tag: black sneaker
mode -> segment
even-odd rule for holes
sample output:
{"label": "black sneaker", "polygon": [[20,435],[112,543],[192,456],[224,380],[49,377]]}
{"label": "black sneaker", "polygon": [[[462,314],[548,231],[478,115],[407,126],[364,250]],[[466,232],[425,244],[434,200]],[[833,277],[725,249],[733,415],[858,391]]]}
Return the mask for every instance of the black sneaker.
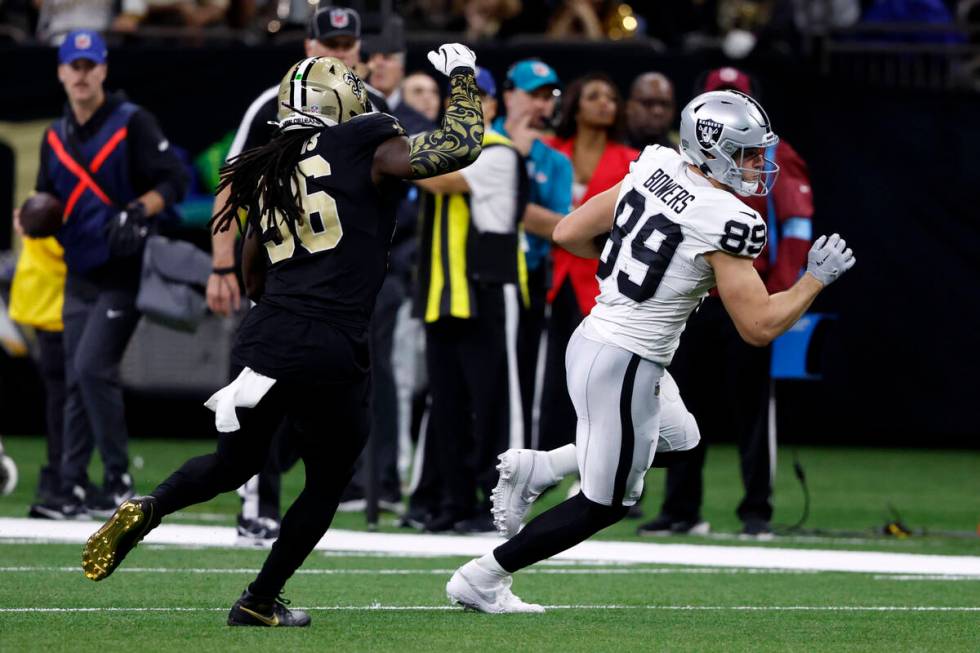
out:
{"label": "black sneaker", "polygon": [[643,517],[643,513],[641,504],[638,500],[638,502],[629,507],[628,511],[625,518],[628,519],[639,519]]}
{"label": "black sneaker", "polygon": [[99,581],[109,576],[135,546],[144,538],[146,534],[160,523],[160,517],[155,498],[151,496],[133,498],[122,503],[105,524],[89,538],[83,551],[82,566],[85,576],[94,581]]}
{"label": "black sneaker", "polygon": [[134,482],[130,473],[123,473],[120,477],[108,480],[105,485],[104,492],[115,502],[117,506],[130,499],[135,498]]}
{"label": "black sneaker", "polygon": [[398,523],[401,528],[410,528],[419,531],[423,531],[432,515],[427,510],[420,508],[412,508],[410,507],[402,516]]}
{"label": "black sneaker", "polygon": [[458,516],[445,513],[433,515],[425,522],[424,531],[430,533],[444,533],[453,530],[456,523],[460,521]]}
{"label": "black sneaker", "polygon": [[35,503],[30,506],[28,514],[28,518],[56,520],[86,520],[90,519],[89,513],[81,503],[74,501],[69,501],[65,502],[57,499],[52,499]]}
{"label": "black sneaker", "polygon": [[691,535],[707,535],[710,531],[710,524],[700,519],[691,521],[685,520],[676,521],[669,516],[661,514],[652,521],[642,525],[637,530],[637,534],[643,536],[656,536],[690,534]]}
{"label": "black sneaker", "polygon": [[706,535],[710,533],[710,523],[699,519],[694,521],[685,521],[675,522],[671,527],[671,534],[698,535]]}
{"label": "black sneaker", "polygon": [[472,534],[493,533],[497,531],[495,525],[487,510],[487,514],[476,516],[468,519],[457,521],[453,526],[453,530],[458,533],[465,534]]}
{"label": "black sneaker", "polygon": [[379,509],[399,516],[405,513],[405,509],[401,497],[397,494],[390,495],[384,495],[379,498],[378,503]]}
{"label": "black sneaker", "polygon": [[266,517],[260,517],[253,519],[248,519],[238,515],[237,526],[238,543],[259,546],[270,546],[278,538],[280,530],[280,523],[274,519]]}
{"label": "black sneaker", "polygon": [[135,496],[134,487],[132,478],[128,473],[124,473],[120,477],[108,480],[102,490],[91,489],[86,493],[85,506],[86,510],[94,517],[105,519],[111,516],[121,504]]}
{"label": "black sneaker", "polygon": [[663,535],[669,535],[671,531],[671,526],[674,520],[670,517],[661,513],[653,520],[639,526],[637,530],[637,535],[650,535],[654,536]]}
{"label": "black sneaker", "polygon": [[769,522],[761,519],[747,519],[744,523],[740,536],[747,538],[752,538],[762,540],[769,540],[773,538],[773,534]]}
{"label": "black sneaker", "polygon": [[351,483],[347,486],[342,494],[338,505],[337,512],[345,513],[352,512],[361,512],[365,510],[367,503],[363,490]]}
{"label": "black sneaker", "polygon": [[229,626],[288,627],[308,627],[311,621],[309,614],[300,610],[292,610],[286,607],[290,601],[280,598],[271,599],[258,597],[252,594],[246,589],[230,610],[227,621]]}

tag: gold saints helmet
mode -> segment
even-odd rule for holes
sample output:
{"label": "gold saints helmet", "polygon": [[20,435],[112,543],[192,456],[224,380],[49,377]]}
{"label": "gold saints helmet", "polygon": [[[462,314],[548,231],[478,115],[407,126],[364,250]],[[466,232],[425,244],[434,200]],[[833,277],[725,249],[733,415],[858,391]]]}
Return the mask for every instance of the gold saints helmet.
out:
{"label": "gold saints helmet", "polygon": [[370,111],[371,107],[364,85],[357,75],[338,59],[333,57],[311,57],[303,60],[292,66],[280,83],[278,98],[278,118],[282,129],[301,126],[333,126]]}

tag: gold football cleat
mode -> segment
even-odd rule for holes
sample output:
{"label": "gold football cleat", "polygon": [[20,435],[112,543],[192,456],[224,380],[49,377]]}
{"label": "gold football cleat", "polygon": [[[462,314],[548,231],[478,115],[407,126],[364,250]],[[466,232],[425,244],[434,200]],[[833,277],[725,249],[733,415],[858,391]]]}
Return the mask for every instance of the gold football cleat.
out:
{"label": "gold football cleat", "polygon": [[89,538],[83,551],[82,566],[85,576],[94,581],[100,581],[111,575],[125,557],[159,521],[157,506],[154,497],[136,497],[122,503],[104,525]]}

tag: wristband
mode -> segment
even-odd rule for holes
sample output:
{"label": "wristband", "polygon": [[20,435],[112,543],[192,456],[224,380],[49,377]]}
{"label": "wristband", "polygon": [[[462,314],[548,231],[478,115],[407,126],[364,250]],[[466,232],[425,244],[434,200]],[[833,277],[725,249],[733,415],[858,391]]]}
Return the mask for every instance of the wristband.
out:
{"label": "wristband", "polygon": [[222,275],[231,274],[235,274],[236,270],[235,266],[229,266],[225,267],[212,267],[212,274]]}

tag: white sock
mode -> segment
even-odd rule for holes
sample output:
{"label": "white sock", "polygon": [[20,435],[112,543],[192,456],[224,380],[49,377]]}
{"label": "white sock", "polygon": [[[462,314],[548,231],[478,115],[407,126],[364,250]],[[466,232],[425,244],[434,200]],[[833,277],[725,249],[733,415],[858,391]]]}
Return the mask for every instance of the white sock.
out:
{"label": "white sock", "polygon": [[484,573],[495,579],[503,578],[511,574],[502,568],[497,561],[492,552],[491,552],[479,558],[472,561],[479,570]]}
{"label": "white sock", "polygon": [[569,444],[559,448],[545,452],[553,473],[557,482],[563,478],[578,471],[576,449],[574,444]]}

